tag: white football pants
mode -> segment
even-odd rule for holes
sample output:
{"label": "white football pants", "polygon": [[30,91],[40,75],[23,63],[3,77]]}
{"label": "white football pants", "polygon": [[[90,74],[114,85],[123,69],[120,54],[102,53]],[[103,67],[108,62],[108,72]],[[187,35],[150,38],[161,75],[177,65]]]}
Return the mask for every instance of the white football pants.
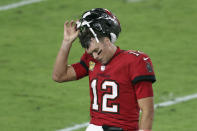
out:
{"label": "white football pants", "polygon": [[89,125],[86,129],[86,131],[103,131],[103,130],[102,126],[98,126],[93,124],[89,124]]}

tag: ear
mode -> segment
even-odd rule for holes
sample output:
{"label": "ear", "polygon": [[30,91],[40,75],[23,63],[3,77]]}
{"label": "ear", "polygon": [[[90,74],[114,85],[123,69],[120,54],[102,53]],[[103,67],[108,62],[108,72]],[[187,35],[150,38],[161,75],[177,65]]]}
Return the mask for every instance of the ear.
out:
{"label": "ear", "polygon": [[104,38],[104,43],[105,43],[109,46],[112,44],[109,38],[107,37]]}

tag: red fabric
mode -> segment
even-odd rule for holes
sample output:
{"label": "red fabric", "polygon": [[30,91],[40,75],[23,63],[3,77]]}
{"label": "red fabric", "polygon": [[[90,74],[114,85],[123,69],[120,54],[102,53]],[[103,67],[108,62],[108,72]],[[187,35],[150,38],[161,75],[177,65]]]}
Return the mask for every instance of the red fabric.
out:
{"label": "red fabric", "polygon": [[149,97],[153,97],[153,93],[152,84],[151,82],[144,81],[137,83],[135,86],[135,90],[137,99],[139,99]]}
{"label": "red fabric", "polygon": [[85,68],[79,63],[74,63],[76,64],[72,64],[72,66],[74,69],[76,73],[77,77],[77,79],[79,79],[83,77],[88,75],[88,74]]}
{"label": "red fabric", "polygon": [[[129,69],[130,77],[132,82],[136,77],[143,76],[152,76],[150,75],[154,76],[154,72],[153,67],[151,60],[148,55],[145,54],[140,52],[129,50],[130,51],[126,51],[132,55],[130,55],[131,59],[130,60],[132,61],[129,66],[130,66]],[[152,69],[152,72],[149,72],[151,71],[147,69],[148,64],[147,66],[148,63]]]}

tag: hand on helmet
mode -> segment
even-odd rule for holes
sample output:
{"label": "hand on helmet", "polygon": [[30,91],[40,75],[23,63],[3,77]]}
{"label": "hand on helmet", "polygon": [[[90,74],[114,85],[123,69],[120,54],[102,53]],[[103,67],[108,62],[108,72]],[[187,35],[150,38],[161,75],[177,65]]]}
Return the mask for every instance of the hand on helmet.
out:
{"label": "hand on helmet", "polygon": [[76,30],[76,21],[75,23],[72,19],[72,21],[68,22],[70,21],[66,21],[64,25],[64,41],[68,42],[69,43],[75,42],[73,41],[78,37],[79,31],[80,30]]}

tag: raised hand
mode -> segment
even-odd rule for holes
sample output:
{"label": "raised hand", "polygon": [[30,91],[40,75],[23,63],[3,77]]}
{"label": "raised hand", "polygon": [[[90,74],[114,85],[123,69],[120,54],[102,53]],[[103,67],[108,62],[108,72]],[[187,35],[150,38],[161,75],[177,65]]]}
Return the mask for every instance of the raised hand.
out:
{"label": "raised hand", "polygon": [[78,37],[79,31],[80,30],[76,30],[76,25],[75,21],[71,20],[73,21],[68,22],[70,21],[66,21],[64,25],[64,41],[68,43],[73,43],[76,38]]}

